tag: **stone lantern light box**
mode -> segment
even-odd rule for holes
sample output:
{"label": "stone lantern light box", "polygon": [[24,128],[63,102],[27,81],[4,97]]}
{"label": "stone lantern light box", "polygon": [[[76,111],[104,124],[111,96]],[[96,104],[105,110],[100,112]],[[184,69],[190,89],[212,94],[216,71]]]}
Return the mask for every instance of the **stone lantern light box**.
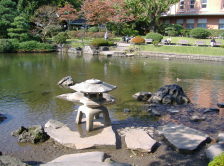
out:
{"label": "stone lantern light box", "polygon": [[84,94],[84,97],[81,98],[80,101],[83,105],[79,107],[78,112],[76,118],[76,123],[79,124],[81,123],[83,114],[87,115],[86,116],[86,130],[89,131],[93,130],[93,121],[94,117],[98,118],[100,113],[103,113],[104,123],[105,126],[109,126],[111,122],[107,108],[103,105],[104,102],[103,93],[107,93],[117,88],[116,86],[109,84],[97,79],[90,79],[83,82],[82,82],[69,87],[76,91]]}

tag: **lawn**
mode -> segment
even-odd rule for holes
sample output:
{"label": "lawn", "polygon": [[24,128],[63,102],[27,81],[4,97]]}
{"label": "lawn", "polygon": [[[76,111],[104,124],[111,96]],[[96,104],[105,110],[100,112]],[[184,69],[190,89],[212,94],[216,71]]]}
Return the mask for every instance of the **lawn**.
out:
{"label": "lawn", "polygon": [[[216,56],[224,56],[224,48],[220,47],[209,47],[199,46],[195,46],[195,42],[200,40],[205,41],[208,46],[210,46],[210,40],[212,39],[197,39],[186,37],[171,37],[172,43],[178,43],[178,41],[183,40],[187,40],[191,46],[187,46],[169,45],[162,45],[157,47],[151,44],[136,46],[140,48],[140,51],[148,51],[166,53],[187,54],[207,55]],[[89,45],[93,39],[94,38],[87,38],[83,39],[68,39],[67,42],[69,44],[73,47],[82,47],[85,45]],[[109,39],[115,42],[121,41],[121,37],[115,37],[117,38]],[[216,39],[216,42],[219,42],[223,44],[224,46],[224,40],[222,39]],[[168,38],[169,37],[164,37],[164,39]]]}

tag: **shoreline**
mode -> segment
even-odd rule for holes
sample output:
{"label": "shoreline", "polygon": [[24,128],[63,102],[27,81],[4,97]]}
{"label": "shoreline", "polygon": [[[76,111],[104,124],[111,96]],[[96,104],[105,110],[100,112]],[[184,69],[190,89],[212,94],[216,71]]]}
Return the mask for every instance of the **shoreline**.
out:
{"label": "shoreline", "polygon": [[[193,55],[188,54],[184,54],[168,53],[157,52],[147,51],[138,51],[139,55],[137,56],[145,58],[152,57],[166,58],[167,60],[178,59],[196,60],[213,61],[220,62],[224,62],[224,56],[215,56],[203,55],[191,54]],[[137,57],[136,55],[133,57]]]}

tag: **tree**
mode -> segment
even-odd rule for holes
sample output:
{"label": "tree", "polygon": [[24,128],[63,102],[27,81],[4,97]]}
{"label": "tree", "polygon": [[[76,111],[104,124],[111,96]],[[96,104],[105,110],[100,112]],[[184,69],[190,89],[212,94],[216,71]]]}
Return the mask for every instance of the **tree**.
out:
{"label": "tree", "polygon": [[159,20],[161,16],[161,14],[169,10],[169,7],[174,4],[180,1],[178,0],[126,0],[127,5],[131,11],[131,12],[135,17],[137,20],[137,21],[141,23],[141,26],[143,23],[145,27],[145,31],[149,31],[151,29],[155,31],[159,24]]}
{"label": "tree", "polygon": [[8,36],[12,38],[17,39],[20,41],[25,41],[29,39],[29,35],[28,33],[29,29],[29,25],[27,19],[21,16],[17,16],[17,18],[16,16],[13,23],[11,23],[12,28],[9,28],[8,31]]}
{"label": "tree", "polygon": [[17,11],[15,9],[16,7],[16,3],[10,0],[0,0],[0,38],[3,37],[7,37],[7,29],[11,27],[11,22],[13,22],[14,18],[17,14]]}
{"label": "tree", "polygon": [[73,8],[71,4],[66,4],[64,7],[60,8],[57,10],[57,14],[59,15],[59,20],[62,21],[66,21],[68,26],[68,29],[70,29],[70,21],[74,20],[78,18],[78,15],[76,9]]}
{"label": "tree", "polygon": [[32,30],[33,35],[38,35],[38,33],[43,41],[46,39],[47,35],[50,35],[51,37],[56,34],[53,32],[57,31],[56,32],[60,30],[61,29],[59,25],[58,18],[57,13],[56,15],[57,7],[53,6],[45,5],[43,6],[42,6],[36,10],[32,18],[31,17],[31,21],[35,23],[35,27]]}

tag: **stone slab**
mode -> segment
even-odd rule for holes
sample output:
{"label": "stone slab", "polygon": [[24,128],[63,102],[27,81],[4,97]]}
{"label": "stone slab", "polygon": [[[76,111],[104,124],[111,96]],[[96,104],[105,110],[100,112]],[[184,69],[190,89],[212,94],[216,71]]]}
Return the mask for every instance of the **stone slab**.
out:
{"label": "stone slab", "polygon": [[128,131],[125,136],[125,141],[128,149],[137,150],[143,152],[151,152],[153,147],[156,143],[156,141],[149,136],[146,131],[134,129],[132,129]]}
{"label": "stone slab", "polygon": [[197,149],[198,147],[209,139],[209,136],[206,134],[197,130],[181,125],[173,124],[169,124],[159,128],[159,133],[163,135],[168,142],[180,152],[191,152]]}
{"label": "stone slab", "polygon": [[58,142],[67,147],[78,149],[85,149],[89,148],[107,146],[116,148],[116,138],[111,126],[103,128],[102,130],[103,131],[98,134],[92,136],[86,137],[81,137],[79,133],[76,131],[72,131],[65,125],[62,126],[58,128],[53,127],[55,126],[54,122],[56,122],[51,120],[47,122],[45,126],[45,132],[53,139]]}
{"label": "stone slab", "polygon": [[224,152],[224,144],[213,144],[215,145],[211,145],[206,151],[206,155],[209,160],[213,160],[213,158],[219,155],[223,152]]}
{"label": "stone slab", "polygon": [[16,158],[10,156],[6,156],[2,155],[4,156],[0,156],[0,165],[3,166],[27,166],[29,165],[22,162],[22,161]]}
{"label": "stone slab", "polygon": [[88,152],[84,153],[70,154],[61,156],[51,161],[50,163],[59,162],[71,162],[78,161],[82,162],[81,161],[85,162],[88,161],[103,162],[105,158],[105,153],[103,152]]}
{"label": "stone slab", "polygon": [[224,144],[224,133],[219,133],[218,136],[217,141],[219,142],[217,143],[221,143]]}

